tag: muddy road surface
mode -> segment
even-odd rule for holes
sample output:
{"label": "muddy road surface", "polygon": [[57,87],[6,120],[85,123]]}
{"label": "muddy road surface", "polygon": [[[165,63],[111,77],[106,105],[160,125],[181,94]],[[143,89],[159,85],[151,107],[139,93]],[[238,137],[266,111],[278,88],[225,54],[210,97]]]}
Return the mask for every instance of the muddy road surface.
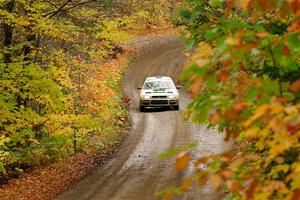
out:
{"label": "muddy road surface", "polygon": [[[225,147],[222,135],[214,132],[203,127],[183,122],[180,114],[190,100],[186,92],[182,90],[180,92],[180,110],[149,110],[140,114],[138,107],[138,93],[137,86],[141,86],[146,76],[168,75],[176,81],[186,60],[183,54],[184,47],[181,41],[176,37],[154,37],[150,38],[142,38],[129,44],[139,47],[143,53],[136,60],[128,70],[124,80],[124,88],[125,92],[131,99],[131,104],[129,109],[132,121],[132,128],[128,137],[114,158],[108,163],[98,168],[94,173],[83,180],[71,189],[58,197],[57,200],[154,200],[159,199],[155,193],[166,187],[172,187],[179,186],[183,178],[189,174],[192,169],[187,172],[181,173],[175,171],[173,161],[167,160],[162,161],[157,159],[157,155],[171,148],[183,145],[191,141],[197,140],[199,145],[196,151],[199,156],[221,152]],[[203,188],[176,198],[186,200],[215,200],[220,199],[220,195],[207,185]]]}

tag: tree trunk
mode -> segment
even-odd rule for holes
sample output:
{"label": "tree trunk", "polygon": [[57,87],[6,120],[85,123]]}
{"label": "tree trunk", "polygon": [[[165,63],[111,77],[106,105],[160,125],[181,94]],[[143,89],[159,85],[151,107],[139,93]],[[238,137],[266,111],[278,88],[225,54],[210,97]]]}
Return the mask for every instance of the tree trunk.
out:
{"label": "tree trunk", "polygon": [[[11,62],[11,56],[12,56],[9,48],[11,47],[13,38],[13,27],[10,25],[4,22],[3,27],[3,35],[4,35],[3,39],[4,49],[7,51],[4,54],[4,61],[6,64]],[[13,11],[15,4],[15,0],[11,0],[4,5],[4,9],[10,13]]]}

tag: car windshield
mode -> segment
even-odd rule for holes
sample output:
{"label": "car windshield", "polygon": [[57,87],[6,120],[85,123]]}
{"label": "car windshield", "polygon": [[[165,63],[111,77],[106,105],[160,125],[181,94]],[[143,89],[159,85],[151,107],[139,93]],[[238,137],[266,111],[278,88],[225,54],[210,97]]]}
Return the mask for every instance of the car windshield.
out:
{"label": "car windshield", "polygon": [[171,81],[147,81],[149,82],[145,82],[143,89],[147,90],[152,89],[152,90],[169,89],[176,89],[176,88],[173,82]]}

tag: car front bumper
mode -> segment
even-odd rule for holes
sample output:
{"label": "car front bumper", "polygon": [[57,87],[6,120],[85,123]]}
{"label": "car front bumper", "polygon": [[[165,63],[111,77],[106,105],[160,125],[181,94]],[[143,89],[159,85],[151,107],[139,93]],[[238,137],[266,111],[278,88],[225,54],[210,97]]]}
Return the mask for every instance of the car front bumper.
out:
{"label": "car front bumper", "polygon": [[140,106],[149,107],[156,107],[173,106],[178,106],[179,104],[179,100],[177,99],[151,99],[147,100],[140,100]]}

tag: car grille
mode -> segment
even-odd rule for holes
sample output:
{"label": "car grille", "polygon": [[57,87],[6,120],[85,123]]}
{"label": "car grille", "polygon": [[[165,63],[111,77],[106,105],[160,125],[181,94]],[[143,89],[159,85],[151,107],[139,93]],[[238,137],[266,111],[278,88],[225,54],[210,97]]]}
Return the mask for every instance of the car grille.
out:
{"label": "car grille", "polygon": [[151,104],[168,104],[168,100],[153,100],[152,99]]}
{"label": "car grille", "polygon": [[167,96],[152,96],[153,99],[163,98],[167,98]]}
{"label": "car grille", "polygon": [[175,100],[171,100],[170,99],[169,104],[177,104],[179,102]]}

